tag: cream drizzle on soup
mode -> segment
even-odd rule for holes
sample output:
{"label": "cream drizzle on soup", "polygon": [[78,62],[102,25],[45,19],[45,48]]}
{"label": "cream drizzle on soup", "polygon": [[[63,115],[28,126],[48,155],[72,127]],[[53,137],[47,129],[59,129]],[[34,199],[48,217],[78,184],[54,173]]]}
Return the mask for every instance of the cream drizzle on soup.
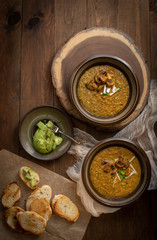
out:
{"label": "cream drizzle on soup", "polygon": [[77,91],[78,97],[81,103],[85,108],[88,111],[92,114],[96,116],[106,117],[115,115],[125,108],[129,98],[130,91],[128,82],[126,78],[123,73],[119,70],[111,66],[107,65],[99,65],[91,68],[86,71],[81,77],[78,83],[78,87]]}
{"label": "cream drizzle on soup", "polygon": [[97,191],[99,193],[105,196],[112,198],[117,198],[124,197],[132,193],[137,187],[140,181],[141,177],[141,169],[139,161],[135,155],[129,150],[123,147],[114,146],[110,147],[104,149],[97,154],[94,158],[91,164],[90,169],[90,179],[92,184]]}

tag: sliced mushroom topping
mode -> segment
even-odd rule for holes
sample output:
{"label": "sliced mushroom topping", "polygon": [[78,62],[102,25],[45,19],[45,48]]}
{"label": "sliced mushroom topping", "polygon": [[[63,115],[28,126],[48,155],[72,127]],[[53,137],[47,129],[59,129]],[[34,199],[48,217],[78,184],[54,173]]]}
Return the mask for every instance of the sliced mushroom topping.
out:
{"label": "sliced mushroom topping", "polygon": [[128,160],[124,159],[126,160],[124,160],[125,168],[128,168],[130,164]]}
{"label": "sliced mushroom topping", "polygon": [[101,83],[100,75],[100,71],[96,73],[94,79],[96,83]]}
{"label": "sliced mushroom topping", "polygon": [[129,176],[130,175],[132,171],[130,167],[128,167],[125,172],[125,176]]}
{"label": "sliced mushroom topping", "polygon": [[[110,96],[114,94],[116,92],[120,90],[120,88],[116,88],[115,85],[115,80],[113,79],[112,78],[110,74],[105,70],[102,70],[98,71],[95,75],[94,79],[93,79],[88,83],[85,84],[86,88],[91,91],[95,91],[103,93],[101,94],[104,95],[108,95],[109,91],[110,92]],[[111,93],[110,91],[111,89]]]}
{"label": "sliced mushroom topping", "polygon": [[99,85],[97,89],[98,92],[102,91],[104,89],[104,85]]}
{"label": "sliced mushroom topping", "polygon": [[123,160],[123,156],[122,154],[116,162],[115,165],[119,168],[123,168],[124,166]]}
{"label": "sliced mushroom topping", "polygon": [[115,84],[115,80],[111,79],[108,79],[106,82],[107,87],[111,87]]}
{"label": "sliced mushroom topping", "polygon": [[85,84],[85,85],[87,89],[92,90],[90,91],[95,91],[95,88],[93,87],[94,86],[88,83]]}
{"label": "sliced mushroom topping", "polygon": [[104,160],[102,163],[103,166],[104,164],[104,169],[103,170],[108,173],[109,173],[114,166],[114,163],[110,160]]}
{"label": "sliced mushroom topping", "polygon": [[101,73],[101,77],[100,78],[102,82],[102,84],[105,84],[107,80],[107,76],[106,76],[102,74]]}
{"label": "sliced mushroom topping", "polygon": [[92,80],[88,83],[85,84],[87,85],[85,85],[87,89],[91,90],[92,91],[98,90],[97,89],[98,87],[94,80]]}
{"label": "sliced mushroom topping", "polygon": [[105,82],[106,82],[108,78],[106,74],[108,73],[104,70],[100,70],[102,71],[97,72],[94,79],[95,79],[95,82],[101,84],[99,83],[105,84]]}
{"label": "sliced mushroom topping", "polygon": [[129,161],[126,160],[123,156],[124,155],[121,155],[118,160],[117,160],[115,164],[116,164],[117,167],[121,169],[125,167],[126,168],[130,167],[129,166]]}
{"label": "sliced mushroom topping", "polygon": [[107,72],[107,77],[109,80],[112,79],[111,75],[108,73]]}
{"label": "sliced mushroom topping", "polygon": [[96,75],[98,76],[94,78],[96,83],[100,84],[101,83],[101,79],[99,75]]}

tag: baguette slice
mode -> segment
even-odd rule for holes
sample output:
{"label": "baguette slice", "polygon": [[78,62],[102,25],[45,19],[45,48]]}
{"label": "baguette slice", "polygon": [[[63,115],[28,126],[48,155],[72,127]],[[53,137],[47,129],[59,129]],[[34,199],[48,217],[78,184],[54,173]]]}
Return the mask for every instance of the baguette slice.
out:
{"label": "baguette slice", "polygon": [[2,202],[3,206],[8,208],[12,207],[15,203],[16,202],[20,199],[21,195],[21,191],[19,187],[16,182],[12,182],[14,183],[10,183],[6,188],[2,197]]}
{"label": "baguette slice", "polygon": [[33,211],[37,213],[43,217],[44,217],[47,222],[50,218],[52,214],[52,209],[51,209],[49,201],[46,198],[38,197],[36,198],[32,201],[32,202],[30,206],[30,211]]}
{"label": "baguette slice", "polygon": [[12,206],[14,207],[8,208],[5,212],[5,219],[7,224],[15,231],[19,232],[23,232],[23,230],[19,223],[17,219],[16,214],[21,211],[22,212],[24,212],[24,210],[17,206]]}
{"label": "baguette slice", "polygon": [[[40,179],[38,173],[35,172],[35,171],[28,167],[24,166],[22,167],[21,168],[19,172],[19,176],[20,178],[26,185],[27,186],[32,189],[36,189],[40,181]],[[28,170],[28,172],[24,171],[27,170]]]}
{"label": "baguette slice", "polygon": [[77,207],[67,196],[63,195],[55,195],[55,196],[52,201],[51,203],[53,211],[58,215],[61,217],[62,217],[68,220],[69,221],[74,222],[78,219],[79,215],[79,211]]}
{"label": "baguette slice", "polygon": [[30,210],[30,206],[33,200],[36,198],[40,197],[45,198],[46,198],[49,202],[52,196],[52,190],[50,186],[48,185],[43,185],[39,188],[38,188],[32,192],[32,193],[28,198],[26,202],[26,210],[28,211]]}
{"label": "baguette slice", "polygon": [[32,211],[26,211],[24,212],[18,212],[17,214],[17,218],[21,227],[26,231],[28,231],[32,233],[33,234],[38,235],[44,232],[45,230],[46,224],[46,220],[41,216],[39,214]]}

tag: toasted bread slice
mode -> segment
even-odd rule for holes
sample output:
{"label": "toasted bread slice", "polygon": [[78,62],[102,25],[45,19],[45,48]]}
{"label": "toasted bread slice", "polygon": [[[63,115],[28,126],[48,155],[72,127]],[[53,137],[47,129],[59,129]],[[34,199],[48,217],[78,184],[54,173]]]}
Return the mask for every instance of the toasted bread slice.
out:
{"label": "toasted bread slice", "polygon": [[46,198],[38,197],[36,198],[32,201],[32,202],[30,206],[30,211],[33,211],[37,213],[46,219],[47,222],[50,218],[52,214],[52,209],[51,209],[49,201]]}
{"label": "toasted bread slice", "polygon": [[14,207],[8,208],[5,212],[5,219],[7,224],[15,231],[19,232],[23,232],[23,230],[19,223],[17,219],[16,214],[21,211],[22,212],[23,212],[25,211],[21,208],[17,206],[12,206]]}
{"label": "toasted bread slice", "polygon": [[26,231],[28,231],[36,235],[38,235],[44,232],[46,225],[46,220],[41,216],[39,214],[32,211],[26,211],[24,212],[18,212],[17,214],[17,218],[21,227]]}
{"label": "toasted bread slice", "polygon": [[43,185],[39,188],[38,188],[32,192],[32,193],[28,198],[26,202],[26,210],[28,211],[30,210],[30,206],[33,200],[36,198],[40,197],[45,198],[46,198],[49,202],[52,196],[52,190],[50,186],[48,185]]}
{"label": "toasted bread slice", "polygon": [[21,191],[19,187],[16,182],[12,182],[14,183],[10,183],[5,190],[3,195],[2,198],[2,202],[3,206],[8,208],[12,207],[15,203],[16,202],[20,199],[21,195]]}
{"label": "toasted bread slice", "polygon": [[40,179],[38,173],[35,172],[35,171],[28,167],[25,166],[21,167],[21,168],[19,172],[19,176],[22,181],[30,188],[32,189],[36,189],[40,181]]}
{"label": "toasted bread slice", "polygon": [[55,196],[52,201],[51,203],[53,211],[58,215],[68,220],[69,221],[74,222],[78,219],[79,215],[79,211],[77,207],[67,196],[63,195],[55,195]]}

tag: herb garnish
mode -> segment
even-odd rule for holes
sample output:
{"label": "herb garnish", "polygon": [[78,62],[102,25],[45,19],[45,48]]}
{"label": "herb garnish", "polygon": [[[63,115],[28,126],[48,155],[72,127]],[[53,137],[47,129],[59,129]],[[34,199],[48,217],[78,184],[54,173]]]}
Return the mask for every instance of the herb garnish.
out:
{"label": "herb garnish", "polygon": [[125,177],[125,172],[123,170],[119,169],[118,168],[118,173],[120,177],[121,181],[123,181],[124,180],[126,176]]}
{"label": "herb garnish", "polygon": [[117,91],[118,91],[118,92],[122,90],[122,87],[119,87]]}

